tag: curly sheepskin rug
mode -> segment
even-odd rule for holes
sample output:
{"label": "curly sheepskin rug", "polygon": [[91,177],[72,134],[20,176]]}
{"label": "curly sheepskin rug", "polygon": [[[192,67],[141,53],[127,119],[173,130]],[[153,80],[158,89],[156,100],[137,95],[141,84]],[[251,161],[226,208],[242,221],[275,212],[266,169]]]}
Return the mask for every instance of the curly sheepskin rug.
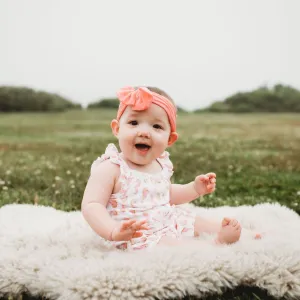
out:
{"label": "curly sheepskin rug", "polygon": [[232,245],[218,246],[211,243],[212,236],[203,235],[194,246],[176,247],[159,247],[154,250],[128,253],[111,249],[109,244],[95,234],[86,223],[80,212],[64,212],[48,207],[19,204],[13,204],[0,207],[0,297],[10,293],[15,295],[26,292],[34,296],[42,295],[50,299],[71,300],[90,299],[167,299],[183,297],[187,295],[201,297],[214,293],[218,294],[241,285],[255,286],[266,290],[270,295],[300,300],[300,217],[293,211],[277,204],[262,204],[254,206],[224,207],[210,209],[190,206],[200,215],[221,220],[223,216],[236,217],[245,228],[256,229],[264,234],[262,240],[255,240],[247,234],[242,235],[240,241]]}

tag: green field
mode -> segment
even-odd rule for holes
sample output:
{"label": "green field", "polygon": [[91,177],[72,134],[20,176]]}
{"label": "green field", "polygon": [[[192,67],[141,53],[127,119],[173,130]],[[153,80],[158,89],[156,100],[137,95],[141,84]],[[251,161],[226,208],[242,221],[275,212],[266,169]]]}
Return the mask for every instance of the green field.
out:
{"label": "green field", "polygon": [[[194,179],[196,175],[214,171],[217,175],[217,191],[213,194],[196,200],[197,204],[210,207],[226,205],[236,206],[266,202],[278,202],[300,212],[300,114],[202,114],[181,114],[178,118],[178,130],[180,137],[174,146],[169,149],[175,172],[172,179],[176,183],[186,183]],[[82,196],[89,174],[91,162],[104,152],[106,145],[111,142],[117,142],[111,133],[109,124],[116,112],[108,110],[96,111],[70,111],[65,113],[33,114],[0,114],[0,206],[10,203],[35,203],[69,211],[80,209]]]}
{"label": "green field", "polygon": [[[197,201],[198,205],[209,206],[253,204],[264,202],[280,202],[300,212],[300,114],[243,114],[239,115],[221,114],[183,114],[178,116],[178,130],[180,137],[177,143],[169,149],[174,166],[173,182],[184,183],[193,180],[196,175],[214,171],[217,175],[217,189],[215,193]],[[65,210],[75,210],[80,208],[80,204],[92,161],[104,152],[106,145],[110,142],[117,142],[110,132],[110,121],[114,116],[114,111],[72,111],[64,113],[44,114],[0,114],[0,206],[9,203],[37,203]]]}

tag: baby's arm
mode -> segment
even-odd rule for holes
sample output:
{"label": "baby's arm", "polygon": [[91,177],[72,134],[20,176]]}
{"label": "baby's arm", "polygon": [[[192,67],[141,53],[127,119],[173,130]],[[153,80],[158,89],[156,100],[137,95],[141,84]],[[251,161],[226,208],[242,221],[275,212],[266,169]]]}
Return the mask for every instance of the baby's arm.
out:
{"label": "baby's arm", "polygon": [[171,184],[170,193],[170,205],[174,204],[176,205],[186,203],[191,201],[201,196],[214,192],[216,184],[216,173],[208,173],[206,174],[197,176],[194,181],[184,185],[176,184]]}
{"label": "baby's arm", "polygon": [[119,175],[119,167],[108,160],[98,165],[91,175],[86,186],[81,206],[81,210],[83,215],[85,219],[91,227],[97,234],[106,239],[110,241],[112,230],[119,224],[111,218],[106,208],[107,203],[111,195],[116,181]]}
{"label": "baby's arm", "polygon": [[194,187],[194,182],[191,182],[187,184],[171,184],[170,191],[170,204],[172,205],[176,205],[186,203],[191,201],[199,197],[199,195],[196,191]]}
{"label": "baby's arm", "polygon": [[96,167],[96,168],[92,173],[88,181],[84,194],[81,207],[83,216],[94,231],[103,238],[108,240],[123,241],[127,241],[134,237],[140,237],[144,234],[140,231],[149,229],[145,220],[138,220],[130,219],[122,222],[118,222],[112,219],[106,208],[107,203],[113,191],[115,183],[117,180],[120,173],[119,167],[109,161],[104,161]]}

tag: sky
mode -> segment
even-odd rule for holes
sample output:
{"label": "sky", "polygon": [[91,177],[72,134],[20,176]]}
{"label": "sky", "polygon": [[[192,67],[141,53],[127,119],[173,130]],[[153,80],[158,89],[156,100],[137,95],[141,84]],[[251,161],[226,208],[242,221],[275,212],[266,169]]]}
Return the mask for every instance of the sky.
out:
{"label": "sky", "polygon": [[32,88],[57,93],[85,106],[104,97],[115,97],[118,89],[124,86],[136,86],[141,85],[156,86],[166,91],[175,101],[177,105],[189,110],[206,107],[215,101],[220,101],[239,91],[247,91],[263,85],[271,86],[277,83],[289,84],[300,90],[300,1],[296,0],[157,0],[86,0],[0,0],[0,85],[26,86]]}

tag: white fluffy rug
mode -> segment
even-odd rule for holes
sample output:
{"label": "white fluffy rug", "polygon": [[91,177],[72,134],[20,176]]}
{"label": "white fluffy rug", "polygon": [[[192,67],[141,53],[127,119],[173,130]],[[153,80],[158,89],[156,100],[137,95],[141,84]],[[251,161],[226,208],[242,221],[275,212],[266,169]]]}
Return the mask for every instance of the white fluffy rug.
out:
{"label": "white fluffy rug", "polygon": [[149,252],[126,253],[113,250],[87,226],[80,212],[67,213],[48,207],[25,205],[7,205],[0,208],[0,296],[9,293],[17,294],[25,290],[33,295],[43,295],[51,299],[69,300],[88,299],[164,299],[184,296],[188,294],[200,297],[209,293],[221,293],[227,288],[234,288],[240,285],[251,285],[266,289],[271,295],[300,299],[300,218],[295,212],[279,205],[263,204],[254,207],[244,206],[236,208],[224,207],[212,209],[193,207],[199,214],[220,219],[224,216],[236,217],[246,228],[256,228],[266,233],[262,240],[254,240],[245,234],[238,243],[230,246],[214,246],[208,243],[211,237],[203,236],[197,247],[165,248],[161,247]]}

